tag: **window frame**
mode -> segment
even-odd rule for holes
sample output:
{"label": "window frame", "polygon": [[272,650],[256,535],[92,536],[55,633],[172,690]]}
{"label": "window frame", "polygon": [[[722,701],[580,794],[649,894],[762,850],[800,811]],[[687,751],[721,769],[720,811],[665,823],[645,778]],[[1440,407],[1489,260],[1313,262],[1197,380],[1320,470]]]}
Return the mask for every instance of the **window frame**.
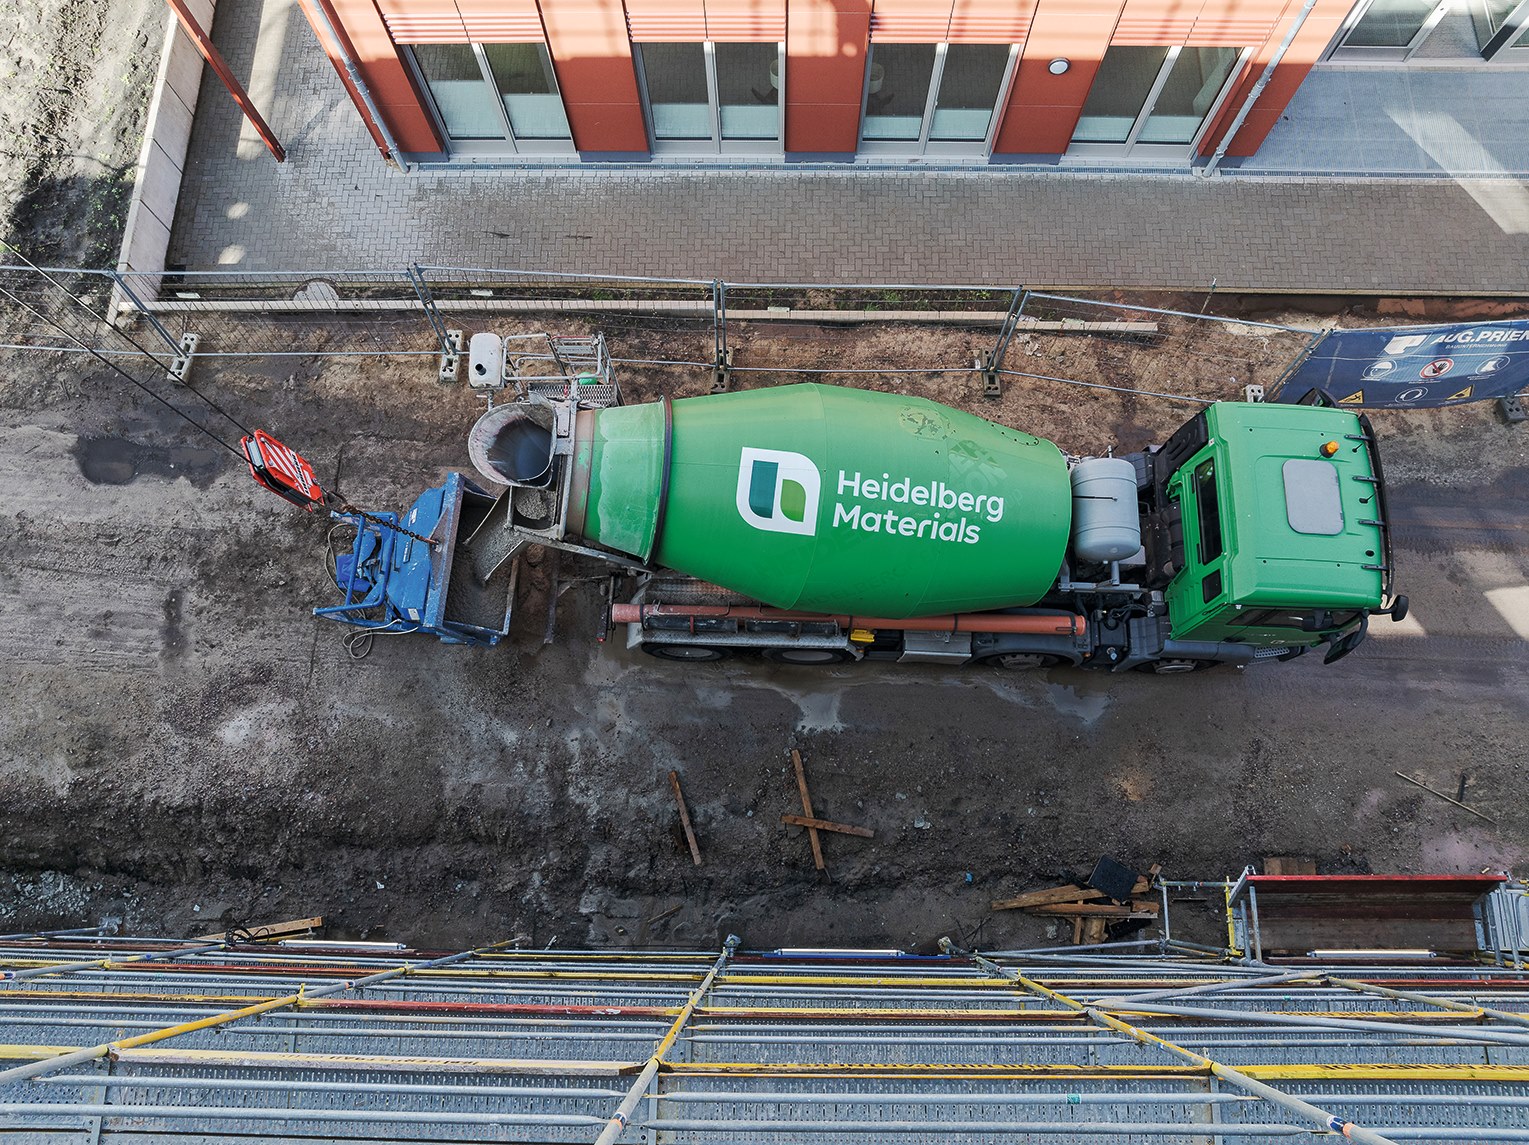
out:
{"label": "window frame", "polygon": [[[918,140],[867,140],[864,135],[869,106],[871,69],[874,63],[876,43],[874,37],[867,52],[862,81],[862,100],[857,136],[857,154],[910,156],[990,156],[1015,81],[1022,43],[979,45],[946,41],[924,41],[936,47]],[[930,136],[949,49],[953,46],[1007,46],[1008,54],[985,137],[980,141],[931,140]]]}
{"label": "window frame", "polygon": [[1340,26],[1331,45],[1320,59],[1324,62],[1405,62],[1418,52],[1438,25],[1453,7],[1454,0],[1439,0],[1409,43],[1402,47],[1348,45],[1347,40],[1377,0],[1364,0],[1353,8]]}
{"label": "window frame", "polygon": [[[785,155],[785,111],[787,99],[787,61],[785,41],[704,40],[700,41],[638,41],[633,43],[633,63],[638,82],[640,100],[650,152],[655,155]],[[662,140],[657,139],[642,52],[643,44],[649,42],[683,42],[700,43],[703,53],[711,134],[710,139]],[[776,135],[774,139],[724,139],[722,133],[720,91],[716,70],[716,45],[723,44],[752,43],[773,44],[776,50],[777,68]]]}
{"label": "window frame", "polygon": [[[1215,99],[1211,102],[1189,144],[1153,142],[1139,142],[1139,137],[1156,109],[1156,105],[1182,52],[1188,46],[1183,44],[1165,45],[1141,45],[1166,47],[1168,51],[1124,142],[1116,143],[1084,141],[1070,141],[1066,153],[1070,157],[1099,157],[1147,159],[1155,157],[1193,160],[1198,153],[1202,142],[1237,85],[1237,78],[1244,74],[1256,48],[1251,46],[1234,49],[1238,54]],[[1448,4],[1454,0],[1441,0]]]}
{"label": "window frame", "polygon": [[[507,155],[548,156],[577,154],[577,145],[572,137],[571,120],[569,137],[562,139],[535,138],[523,141],[517,138],[482,44],[470,40],[466,45],[472,50],[485,88],[502,124],[503,136],[499,139],[454,140],[450,135],[434,94],[414,51],[417,46],[434,46],[409,44],[397,45],[405,50],[402,54],[423,97],[426,108],[451,157],[503,156]],[[495,42],[535,44],[546,54],[555,94],[563,102],[560,83],[545,40],[507,40]],[[567,121],[566,102],[563,113]]]}

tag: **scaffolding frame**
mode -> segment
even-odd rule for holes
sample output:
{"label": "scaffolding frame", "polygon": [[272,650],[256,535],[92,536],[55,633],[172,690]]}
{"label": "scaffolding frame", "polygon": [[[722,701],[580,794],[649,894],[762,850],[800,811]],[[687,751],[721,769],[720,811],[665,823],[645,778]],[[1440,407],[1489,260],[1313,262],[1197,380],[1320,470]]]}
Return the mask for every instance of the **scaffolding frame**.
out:
{"label": "scaffolding frame", "polygon": [[[1200,1145],[1246,1140],[1529,1141],[1529,973],[1471,962],[1326,966],[1249,963],[1239,947],[1202,955],[1158,942],[1122,949],[890,955],[885,952],[746,951],[732,938],[717,952],[529,952],[488,945],[449,955],[360,944],[251,944],[110,938],[89,933],[0,939],[0,1123],[28,1143],[84,1131],[90,1140],[248,1140],[251,1133],[357,1141],[421,1138],[598,1142],[821,1142],[875,1134],[910,1142],[1131,1140]],[[1213,885],[1234,903],[1235,880]]]}

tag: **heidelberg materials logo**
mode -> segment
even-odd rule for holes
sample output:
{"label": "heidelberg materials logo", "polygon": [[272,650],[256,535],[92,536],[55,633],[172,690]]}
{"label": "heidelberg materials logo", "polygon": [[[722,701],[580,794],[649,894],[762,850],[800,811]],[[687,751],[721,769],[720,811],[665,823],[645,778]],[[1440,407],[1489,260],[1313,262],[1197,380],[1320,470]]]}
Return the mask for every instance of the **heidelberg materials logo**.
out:
{"label": "heidelberg materials logo", "polygon": [[821,479],[817,467],[809,458],[793,452],[743,447],[741,456],[736,496],[737,509],[746,523],[760,530],[811,536],[815,534],[819,506]]}

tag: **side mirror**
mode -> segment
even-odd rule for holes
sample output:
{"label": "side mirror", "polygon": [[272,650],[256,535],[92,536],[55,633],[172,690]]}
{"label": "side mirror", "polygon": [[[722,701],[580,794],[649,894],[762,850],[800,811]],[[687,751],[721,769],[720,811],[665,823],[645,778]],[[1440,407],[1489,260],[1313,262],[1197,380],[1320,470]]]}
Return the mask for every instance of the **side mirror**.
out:
{"label": "side mirror", "polygon": [[1404,595],[1395,596],[1388,612],[1393,622],[1401,622],[1407,617],[1409,610],[1409,598]]}

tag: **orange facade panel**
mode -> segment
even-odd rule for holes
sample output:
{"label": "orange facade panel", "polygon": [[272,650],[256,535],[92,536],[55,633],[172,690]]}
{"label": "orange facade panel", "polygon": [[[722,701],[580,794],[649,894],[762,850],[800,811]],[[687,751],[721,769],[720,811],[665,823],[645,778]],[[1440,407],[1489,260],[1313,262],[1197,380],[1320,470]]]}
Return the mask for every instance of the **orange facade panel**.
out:
{"label": "orange facade panel", "polygon": [[1023,43],[1027,37],[1035,7],[1035,0],[954,0],[947,39],[953,43],[974,44],[978,43],[1005,44]]}
{"label": "orange facade panel", "polygon": [[458,10],[470,39],[482,43],[504,43],[542,40],[544,34],[539,10],[535,0],[455,0]]}
{"label": "orange facade panel", "polygon": [[787,152],[849,154],[857,150],[862,94],[870,34],[871,8],[869,0],[792,0],[787,29],[788,72],[785,143]]}
{"label": "orange facade panel", "polygon": [[576,147],[582,152],[641,153],[649,147],[626,25],[626,12],[619,0],[549,0],[542,12],[549,50]]}
{"label": "orange facade panel", "polygon": [[[996,154],[1060,154],[1067,149],[1093,80],[1113,34],[1121,8],[1120,0],[1039,0],[1032,22],[994,147]],[[1068,60],[1066,72],[1052,75],[1047,65],[1054,59]]]}
{"label": "orange facade panel", "polygon": [[890,43],[936,43],[945,40],[949,28],[951,12],[951,0],[875,0],[871,16],[870,31],[872,40]]}
{"label": "orange facade panel", "polygon": [[1202,0],[1126,0],[1111,40],[1111,44],[1125,46],[1182,45],[1193,29],[1203,7]]}
{"label": "orange facade panel", "polygon": [[705,0],[705,15],[708,38],[715,42],[779,42],[786,38],[787,15],[786,0]]}
{"label": "orange facade panel", "polygon": [[707,39],[705,6],[702,0],[626,0],[626,16],[628,31],[633,42],[697,42]]}
{"label": "orange facade panel", "polygon": [[423,154],[443,152],[445,146],[440,138],[385,23],[385,19],[374,0],[327,0],[328,14],[339,32],[399,145],[404,151]]}
{"label": "orange facade panel", "polygon": [[[1228,150],[1234,158],[1254,155],[1289,102],[1348,14],[1348,0],[1319,0],[1305,19],[1287,51]],[[1293,2],[1282,19],[1275,26],[1259,51],[1255,53],[1211,129],[1206,132],[1201,148],[1201,155],[1209,155],[1216,149],[1236,112],[1247,99],[1255,83],[1300,11]]]}
{"label": "orange facade panel", "polygon": [[394,43],[469,43],[468,33],[454,0],[376,0],[376,6]]}

